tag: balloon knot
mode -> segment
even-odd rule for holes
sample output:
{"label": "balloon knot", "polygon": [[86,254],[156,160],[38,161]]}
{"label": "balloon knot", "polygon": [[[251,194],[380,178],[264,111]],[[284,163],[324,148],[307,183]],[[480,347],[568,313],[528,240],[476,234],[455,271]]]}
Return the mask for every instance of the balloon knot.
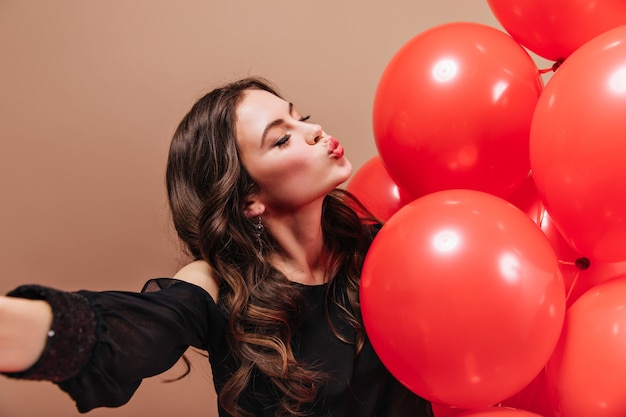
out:
{"label": "balloon knot", "polygon": [[564,61],[564,59],[558,59],[550,68],[544,69],[540,69],[539,72],[540,74],[544,74],[550,72],[556,72],[559,67],[561,66]]}
{"label": "balloon knot", "polygon": [[585,270],[589,268],[591,263],[589,259],[585,257],[582,257],[577,259],[576,258],[575,265],[579,270]]}
{"label": "balloon knot", "polygon": [[554,63],[552,67],[552,71],[556,72],[558,68],[562,65],[565,59],[559,59]]}

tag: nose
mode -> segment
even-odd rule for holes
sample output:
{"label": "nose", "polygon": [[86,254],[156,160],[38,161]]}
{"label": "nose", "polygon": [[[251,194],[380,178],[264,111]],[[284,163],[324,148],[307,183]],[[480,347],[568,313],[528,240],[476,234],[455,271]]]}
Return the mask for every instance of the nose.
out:
{"label": "nose", "polygon": [[308,144],[312,145],[316,144],[319,140],[323,138],[324,134],[324,132],[321,126],[322,125],[314,124],[308,124],[309,129],[310,129],[306,136],[306,140]]}

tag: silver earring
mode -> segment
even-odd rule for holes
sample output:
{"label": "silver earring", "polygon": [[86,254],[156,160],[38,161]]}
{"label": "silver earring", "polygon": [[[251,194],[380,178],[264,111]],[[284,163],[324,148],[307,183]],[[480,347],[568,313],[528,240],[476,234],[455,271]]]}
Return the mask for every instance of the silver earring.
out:
{"label": "silver earring", "polygon": [[255,226],[255,233],[257,240],[259,248],[259,255],[262,255],[263,244],[262,243],[262,238],[261,236],[264,229],[262,222],[261,216],[259,214],[258,218],[258,222]]}

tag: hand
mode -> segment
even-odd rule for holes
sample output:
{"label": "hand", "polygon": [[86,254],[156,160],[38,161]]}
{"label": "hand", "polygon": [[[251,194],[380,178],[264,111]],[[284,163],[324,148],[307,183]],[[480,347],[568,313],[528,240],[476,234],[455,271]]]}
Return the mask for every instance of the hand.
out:
{"label": "hand", "polygon": [[48,303],[44,301],[0,296],[0,372],[14,373],[26,370],[36,363],[45,348],[53,317],[52,311]]}

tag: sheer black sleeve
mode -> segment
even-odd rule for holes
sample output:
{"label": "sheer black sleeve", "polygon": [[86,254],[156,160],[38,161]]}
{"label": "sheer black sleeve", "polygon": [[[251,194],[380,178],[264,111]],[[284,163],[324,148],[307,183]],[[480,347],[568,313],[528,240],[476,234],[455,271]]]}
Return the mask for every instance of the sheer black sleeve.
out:
{"label": "sheer black sleeve", "polygon": [[80,412],[86,412],[97,407],[114,407],[124,404],[129,400],[144,378],[164,372],[176,363],[189,346],[205,350],[210,342],[208,335],[212,320],[220,312],[208,293],[195,285],[172,279],[158,279],[147,282],[142,293],[113,291],[101,292],[81,291],[70,293],[39,286],[22,286],[7,295],[35,299],[45,299],[52,306],[54,317],[47,345],[41,358],[33,367],[24,372],[6,375],[15,378],[49,380],[57,384],[73,398]]}

